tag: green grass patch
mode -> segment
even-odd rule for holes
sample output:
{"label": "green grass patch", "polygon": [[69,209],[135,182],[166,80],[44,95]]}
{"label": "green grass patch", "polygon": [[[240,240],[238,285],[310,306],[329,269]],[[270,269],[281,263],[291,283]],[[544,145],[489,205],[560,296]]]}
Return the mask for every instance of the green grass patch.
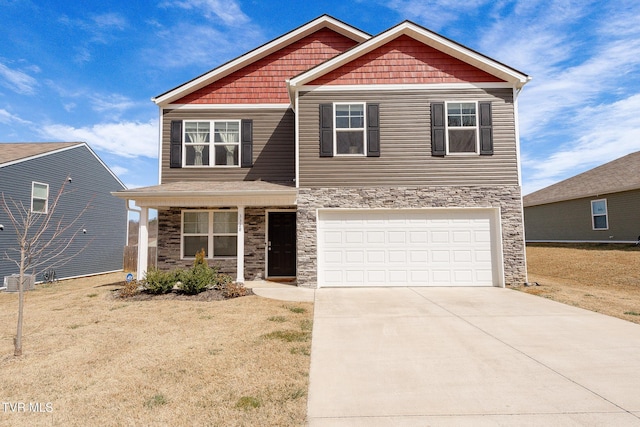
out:
{"label": "green grass patch", "polygon": [[268,318],[269,321],[281,323],[286,321],[286,318],[283,316],[272,316]]}
{"label": "green grass patch", "polygon": [[263,335],[264,338],[269,339],[277,339],[286,342],[304,342],[308,341],[311,337],[310,333],[305,331],[287,330],[279,330]]}
{"label": "green grass patch", "polygon": [[311,354],[310,348],[308,347],[293,347],[291,348],[290,349],[290,353],[295,355],[299,355],[310,356]]}
{"label": "green grass patch", "polygon": [[87,297],[92,298],[96,297],[99,295],[96,293],[90,293],[92,294],[88,294]]}
{"label": "green grass patch", "polygon": [[303,307],[293,306],[285,306],[285,308],[286,308],[290,311],[297,314],[302,314],[306,313],[307,309]]}
{"label": "green grass patch", "polygon": [[236,403],[235,408],[246,410],[255,409],[261,406],[261,402],[258,398],[251,396],[242,396]]}
{"label": "green grass patch", "polygon": [[152,408],[158,406],[164,405],[168,403],[168,401],[164,395],[162,394],[155,394],[154,396],[147,400],[144,404],[144,406],[151,409]]}
{"label": "green grass patch", "polygon": [[626,315],[639,316],[640,316],[640,313],[639,312],[631,311],[627,311],[623,313]]}

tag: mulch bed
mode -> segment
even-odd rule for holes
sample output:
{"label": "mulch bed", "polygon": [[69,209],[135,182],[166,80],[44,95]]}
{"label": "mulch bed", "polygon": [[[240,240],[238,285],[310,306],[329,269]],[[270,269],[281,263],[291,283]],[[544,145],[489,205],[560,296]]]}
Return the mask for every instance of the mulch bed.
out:
{"label": "mulch bed", "polygon": [[[210,289],[194,295],[190,295],[175,291],[164,294],[154,294],[143,291],[141,291],[134,295],[123,295],[121,291],[125,288],[126,282],[116,282],[111,284],[102,286],[117,286],[118,288],[113,290],[111,295],[115,299],[120,299],[132,301],[168,300],[179,300],[202,301],[221,301],[232,298],[226,298],[221,290]],[[245,296],[254,295],[253,291],[249,288],[245,288],[247,292]]]}

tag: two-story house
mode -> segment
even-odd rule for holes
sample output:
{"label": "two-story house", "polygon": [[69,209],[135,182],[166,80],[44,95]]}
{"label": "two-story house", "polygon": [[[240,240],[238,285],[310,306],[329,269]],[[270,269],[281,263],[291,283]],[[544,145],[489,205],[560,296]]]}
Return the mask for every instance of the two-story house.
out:
{"label": "two-story house", "polygon": [[[529,76],[409,21],[374,36],[325,15],[153,99],[160,109],[160,185],[119,192],[116,196],[133,200],[143,211],[142,224],[150,207],[159,211],[158,266],[166,269],[190,264],[196,252],[203,248],[212,264],[242,281],[266,278],[295,278],[299,286],[501,286],[526,282],[518,142],[517,97]],[[141,249],[138,275],[146,270],[146,253]]]}

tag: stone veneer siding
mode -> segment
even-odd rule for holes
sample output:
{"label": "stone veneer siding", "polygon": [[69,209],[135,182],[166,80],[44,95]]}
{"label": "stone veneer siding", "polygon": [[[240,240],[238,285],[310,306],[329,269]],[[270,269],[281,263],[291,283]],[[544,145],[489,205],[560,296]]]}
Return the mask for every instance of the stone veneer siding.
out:
{"label": "stone veneer siding", "polygon": [[501,216],[505,285],[520,285],[526,282],[526,270],[521,191],[519,186],[494,186],[490,187],[452,186],[439,186],[437,187],[378,187],[356,188],[343,187],[329,188],[300,188],[298,192],[297,221],[297,266],[298,270],[297,279],[299,286],[317,288],[317,237],[316,210],[322,208],[387,208],[391,209],[412,208],[442,208],[446,207],[457,208],[467,207],[472,208],[500,208]]}
{"label": "stone veneer siding", "polygon": [[[245,280],[260,280],[265,277],[266,269],[265,249],[266,209],[282,209],[282,207],[246,207],[245,212]],[[193,259],[180,259],[181,219],[182,208],[173,208],[166,210],[159,210],[158,215],[158,240],[157,267],[162,270],[190,267],[193,263]],[[223,259],[208,259],[209,266],[218,268],[220,272],[230,274],[235,280],[237,273],[237,258],[225,258]],[[211,210],[215,208],[206,208],[194,208],[194,210]]]}

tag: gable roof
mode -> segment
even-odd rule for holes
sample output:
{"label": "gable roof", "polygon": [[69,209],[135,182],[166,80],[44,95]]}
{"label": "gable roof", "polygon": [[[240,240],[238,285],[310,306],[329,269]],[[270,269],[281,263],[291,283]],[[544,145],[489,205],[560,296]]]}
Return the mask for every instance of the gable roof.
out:
{"label": "gable roof", "polygon": [[501,63],[410,21],[405,21],[363,42],[349,50],[290,79],[288,83],[291,97],[296,88],[309,83],[321,76],[342,66],[365,54],[370,52],[403,35],[411,37],[425,44],[514,85],[517,89],[523,87],[531,78],[527,75],[513,68]]}
{"label": "gable roof", "polygon": [[85,144],[80,142],[48,142],[44,143],[0,143],[0,167],[6,166],[6,163],[14,163],[26,160],[32,157],[38,156],[59,150],[83,144]]}
{"label": "gable roof", "polygon": [[279,50],[323,28],[328,28],[356,41],[361,42],[370,38],[370,35],[337,19],[325,14],[283,35],[253,50],[179,86],[153,98],[152,101],[159,105],[165,105],[181,98],[187,94],[204,87],[242,68]]}
{"label": "gable roof", "polygon": [[122,182],[89,146],[84,142],[46,142],[44,143],[0,143],[0,168],[19,163],[35,158],[44,156],[80,147],[86,148],[96,159],[113,177],[123,189],[127,188]]}
{"label": "gable roof", "polygon": [[523,198],[524,206],[527,207],[587,197],[596,197],[601,195],[633,190],[640,189],[640,150],[580,174],[532,193]]}

